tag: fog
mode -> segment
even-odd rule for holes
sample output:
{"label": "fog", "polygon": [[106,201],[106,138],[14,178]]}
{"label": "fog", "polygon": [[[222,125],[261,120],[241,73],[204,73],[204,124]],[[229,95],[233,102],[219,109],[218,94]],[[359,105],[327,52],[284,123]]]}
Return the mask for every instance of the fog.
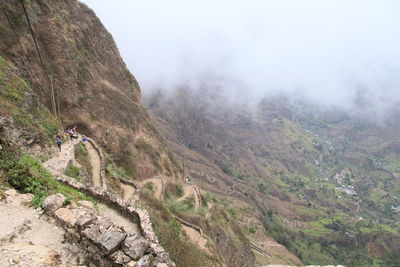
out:
{"label": "fog", "polygon": [[240,98],[253,102],[263,97],[276,94],[283,94],[312,101],[324,106],[337,106],[349,109],[360,108],[379,117],[400,102],[400,1],[338,0],[269,1],[265,0],[191,0],[145,0],[84,0],[96,13],[114,37],[126,63],[139,82],[143,93],[147,94],[155,89],[172,90],[183,84],[195,88],[207,81],[224,89],[224,93],[231,98]]}

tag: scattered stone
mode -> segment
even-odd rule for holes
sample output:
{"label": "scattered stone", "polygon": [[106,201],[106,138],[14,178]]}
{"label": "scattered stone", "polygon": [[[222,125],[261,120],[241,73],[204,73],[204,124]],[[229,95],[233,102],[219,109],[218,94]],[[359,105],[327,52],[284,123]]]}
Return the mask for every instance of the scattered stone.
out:
{"label": "scattered stone", "polygon": [[139,235],[135,234],[136,235],[131,235],[126,238],[122,246],[123,251],[134,260],[137,260],[143,256],[146,251],[150,246],[149,242]]}
{"label": "scattered stone", "polygon": [[75,214],[69,209],[65,208],[61,208],[55,211],[55,217],[64,224],[70,227],[74,226],[76,222],[77,218]]}
{"label": "scattered stone", "polygon": [[107,232],[100,237],[98,241],[98,244],[104,252],[108,255],[116,251],[124,240],[126,236],[126,233],[116,229]]}
{"label": "scattered stone", "polygon": [[97,221],[97,217],[93,214],[88,213],[88,214],[83,215],[79,216],[76,222],[76,226],[77,225],[79,229],[83,229],[87,228],[90,224],[92,224]]}
{"label": "scattered stone", "polygon": [[53,213],[55,211],[61,208],[65,200],[65,197],[61,194],[58,194],[49,196],[44,200],[43,205],[43,209],[47,212]]}
{"label": "scattered stone", "polygon": [[101,232],[104,233],[105,233],[113,227],[114,225],[111,221],[106,218],[102,217],[101,217],[99,221],[100,229]]}
{"label": "scattered stone", "polygon": [[151,255],[146,255],[141,258],[140,259],[136,264],[135,267],[151,267],[151,263],[153,256]]}
{"label": "scattered stone", "polygon": [[127,263],[131,261],[131,258],[124,253],[123,251],[119,250],[115,252],[109,257],[113,260],[114,263],[119,264],[123,264]]}
{"label": "scattered stone", "polygon": [[81,232],[83,236],[94,243],[97,243],[100,237],[101,237],[101,233],[99,229],[98,225],[91,225],[91,226],[85,229]]}

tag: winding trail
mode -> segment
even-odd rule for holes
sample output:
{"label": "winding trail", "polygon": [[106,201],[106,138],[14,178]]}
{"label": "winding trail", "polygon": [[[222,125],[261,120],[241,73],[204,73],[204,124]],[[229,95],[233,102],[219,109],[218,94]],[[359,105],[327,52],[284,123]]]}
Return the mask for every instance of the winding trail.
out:
{"label": "winding trail", "polygon": [[[58,152],[56,156],[50,159],[43,164],[53,175],[59,175],[63,173],[68,167],[71,164],[75,161],[75,149],[81,142],[81,137],[80,134],[78,139],[70,140],[66,141],[62,146],[62,151]],[[139,226],[131,220],[122,215],[114,209],[108,206],[109,205],[99,204],[98,214],[105,218],[109,219],[113,224],[125,228],[128,232],[135,233],[139,233]],[[93,175],[92,180],[92,185],[98,187],[102,188],[101,175],[101,159],[97,150],[90,142],[86,142],[85,145],[88,152],[89,160],[92,166],[92,171]],[[130,187],[134,188],[133,186]]]}
{"label": "winding trail", "polygon": [[123,191],[123,197],[124,201],[127,201],[133,197],[136,191],[136,188],[134,186],[121,182],[121,188]]}
{"label": "winding trail", "polygon": [[153,178],[147,179],[140,182],[139,185],[142,187],[146,184],[150,182],[152,182],[154,186],[154,197],[159,200],[162,200],[163,196],[162,195],[164,187],[164,183],[162,179],[160,178],[155,177]]}
{"label": "winding trail", "polygon": [[89,160],[92,166],[92,185],[98,187],[102,187],[101,174],[101,160],[99,155],[97,151],[93,145],[89,142],[86,142],[85,145],[86,148],[88,153]]}
{"label": "winding trail", "polygon": [[187,185],[183,187],[184,191],[184,193],[182,197],[181,197],[177,200],[178,202],[181,201],[186,200],[184,199],[188,198],[193,195],[195,202],[195,208],[196,212],[200,207],[200,203],[199,194],[197,187],[194,185]]}
{"label": "winding trail", "polygon": [[69,140],[62,144],[61,148],[61,152],[57,152],[57,155],[44,163],[42,164],[51,172],[58,171],[62,173],[69,167],[69,165],[73,163],[75,158],[74,153],[74,148],[79,144],[81,140],[81,136],[80,135],[78,139]]}

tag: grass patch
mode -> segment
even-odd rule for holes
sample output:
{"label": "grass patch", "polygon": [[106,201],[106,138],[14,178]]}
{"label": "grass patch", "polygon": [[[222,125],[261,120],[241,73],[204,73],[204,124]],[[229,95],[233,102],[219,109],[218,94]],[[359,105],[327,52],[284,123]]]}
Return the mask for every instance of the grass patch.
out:
{"label": "grass patch", "polygon": [[153,182],[147,182],[143,187],[142,192],[145,194],[153,196],[155,191],[155,186]]}
{"label": "grass patch", "polygon": [[92,198],[74,189],[69,187],[54,179],[52,175],[44,168],[38,160],[33,158],[26,154],[22,153],[2,151],[1,153],[0,166],[1,169],[5,170],[5,177],[7,182],[12,186],[23,193],[30,193],[34,195],[31,204],[36,207],[41,207],[45,198],[50,194],[56,193],[60,193],[70,199],[75,201],[82,200],[94,201]]}
{"label": "grass patch", "polygon": [[220,265],[215,258],[209,256],[195,245],[187,240],[184,234],[180,223],[175,218],[173,214],[166,208],[162,202],[148,195],[144,195],[141,199],[149,212],[155,230],[161,244],[170,255],[171,259],[175,262],[178,267],[197,266],[216,266]]}
{"label": "grass patch", "polygon": [[76,166],[74,165],[70,165],[65,171],[65,173],[66,175],[76,179],[76,180],[80,181],[81,177],[80,176],[80,169]]}
{"label": "grass patch", "polygon": [[167,183],[165,187],[165,194],[167,199],[172,198],[179,198],[183,196],[184,192],[183,186],[179,184],[171,183]]}

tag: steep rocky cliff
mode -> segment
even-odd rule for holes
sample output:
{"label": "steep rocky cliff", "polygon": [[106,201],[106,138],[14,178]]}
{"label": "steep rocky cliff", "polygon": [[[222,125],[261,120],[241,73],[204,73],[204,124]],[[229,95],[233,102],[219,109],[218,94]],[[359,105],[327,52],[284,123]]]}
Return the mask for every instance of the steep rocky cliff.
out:
{"label": "steep rocky cliff", "polygon": [[[83,4],[75,0],[34,0],[28,1],[7,0],[0,2],[0,190],[0,197],[12,187],[30,195],[31,205],[39,209],[47,195],[58,193],[65,195],[68,203],[73,202],[67,209],[72,209],[77,201],[89,199],[95,203],[105,203],[113,205],[114,212],[121,215],[121,206],[126,207],[125,214],[130,212],[133,206],[139,205],[148,209],[153,225],[148,217],[139,217],[140,221],[144,220],[148,228],[154,229],[159,239],[177,266],[254,266],[255,259],[249,243],[236,222],[221,214],[219,207],[213,209],[213,201],[202,194],[197,186],[183,177],[183,170],[168,149],[161,135],[151,121],[146,110],[140,103],[140,89],[138,83],[127,69],[112,38],[92,11]],[[55,135],[62,133],[61,127],[69,127],[77,125],[78,132],[91,138],[89,143],[81,146],[65,139],[62,151],[58,153],[54,146]],[[112,200],[101,198],[102,195],[112,196]],[[171,194],[171,188],[177,191],[177,195]],[[54,166],[59,167],[58,171],[54,173]],[[155,250],[146,253],[157,254]],[[42,164],[49,161],[55,164]]]}
{"label": "steep rocky cliff", "polygon": [[179,175],[178,168],[169,154],[160,136],[148,117],[146,111],[140,103],[140,89],[137,81],[127,69],[112,38],[92,10],[76,0],[60,1],[40,0],[28,1],[6,0],[1,2],[0,19],[0,55],[14,64],[21,74],[31,85],[40,102],[44,104],[53,113],[59,115],[64,126],[77,125],[80,132],[91,136],[100,142],[119,164],[124,167],[129,176],[146,177],[166,172],[170,175]]}

